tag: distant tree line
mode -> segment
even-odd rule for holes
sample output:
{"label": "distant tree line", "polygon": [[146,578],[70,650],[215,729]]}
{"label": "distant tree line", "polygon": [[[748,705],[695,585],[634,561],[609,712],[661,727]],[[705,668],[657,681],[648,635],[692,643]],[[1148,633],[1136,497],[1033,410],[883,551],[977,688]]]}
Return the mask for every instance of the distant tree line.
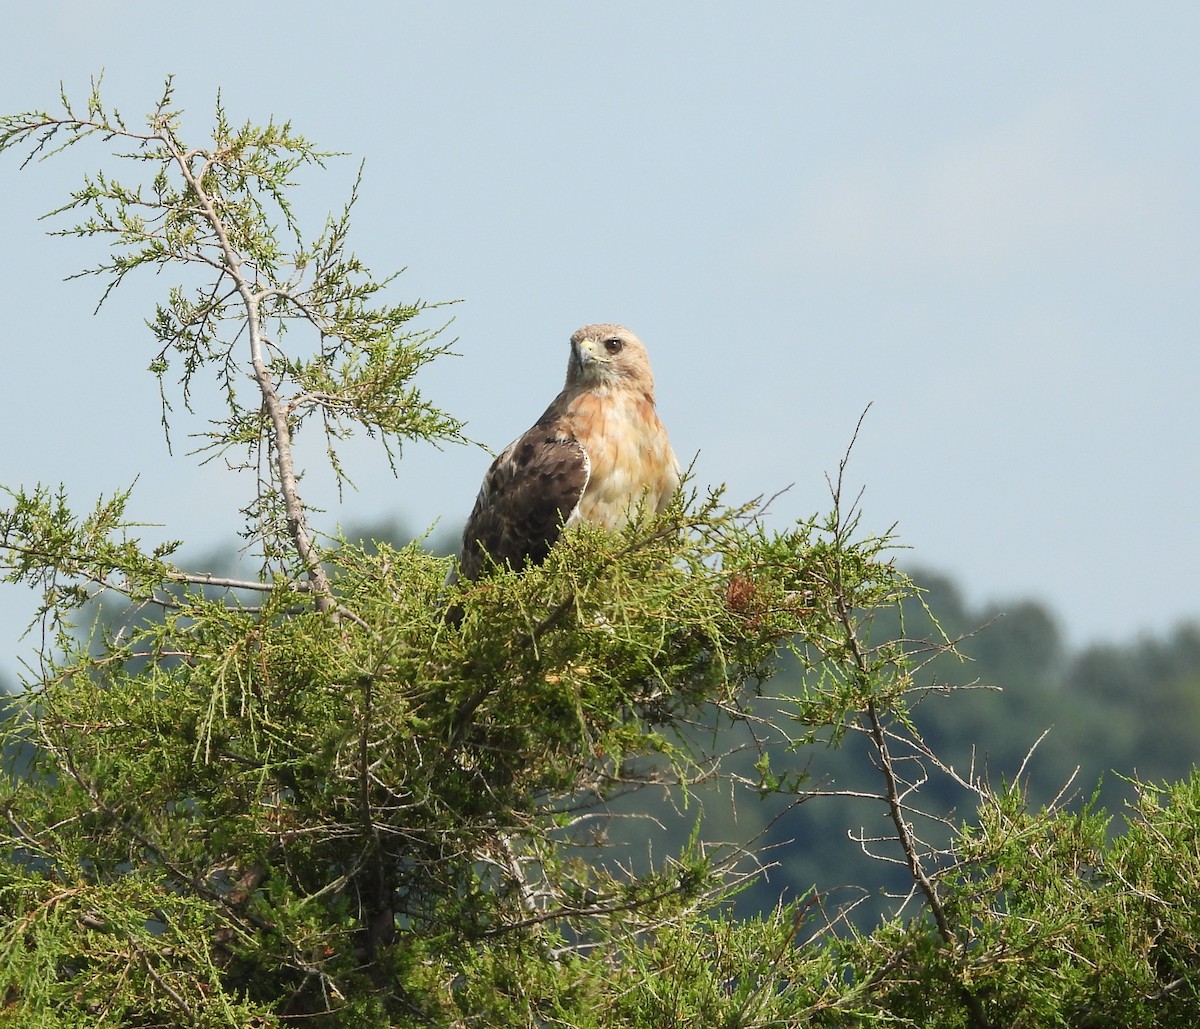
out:
{"label": "distant tree line", "polygon": [[[1159,783],[1186,779],[1200,758],[1200,622],[1184,622],[1157,634],[1069,649],[1052,610],[1032,599],[969,605],[950,576],[916,569],[913,574],[923,596],[877,616],[872,638],[902,638],[901,615],[912,625],[923,602],[965,661],[943,652],[931,656],[925,672],[933,682],[972,686],[923,704],[917,710],[924,738],[933,751],[962,771],[973,767],[995,782],[1020,780],[1031,804],[1042,805],[1061,797],[1075,812],[1093,802],[1114,816],[1113,832],[1122,825],[1121,812],[1137,798],[1136,782]],[[771,906],[780,890],[791,896],[815,885],[838,892],[849,883],[865,889],[879,884],[880,864],[845,842],[846,835],[880,822],[884,813],[858,800],[823,796],[803,805],[770,832],[779,865],[749,891],[744,903],[758,909]],[[860,784],[870,766],[850,740],[844,747],[806,753],[810,787],[818,792],[824,783],[845,789]],[[924,789],[951,811],[965,799],[945,778],[932,778]],[[864,919],[887,909],[883,902],[863,905]]]}

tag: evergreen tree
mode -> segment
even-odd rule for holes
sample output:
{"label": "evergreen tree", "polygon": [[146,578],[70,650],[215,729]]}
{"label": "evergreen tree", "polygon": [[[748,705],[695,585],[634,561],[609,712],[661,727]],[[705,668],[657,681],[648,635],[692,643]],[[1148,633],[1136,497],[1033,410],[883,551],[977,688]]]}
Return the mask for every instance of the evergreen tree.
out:
{"label": "evergreen tree", "polygon": [[[63,233],[109,239],[112,255],[95,268],[109,291],[143,268],[179,277],[148,322],[165,426],[203,390],[224,404],[208,431],[208,450],[251,472],[243,529],[262,560],[258,577],[234,579],[180,566],[175,545],[142,546],[124,489],[79,514],[59,488],[14,488],[0,518],[0,551],[7,579],[39,588],[47,632],[38,673],[4,724],[9,766],[0,841],[0,996],[12,1025],[257,1026],[293,1024],[487,1026],[1193,1024],[1197,1018],[1196,909],[1169,899],[1196,894],[1200,782],[1146,793],[1132,829],[1110,848],[1100,812],[1030,811],[1019,787],[1000,789],[935,755],[915,728],[914,702],[947,686],[924,676],[931,658],[955,651],[943,637],[916,646],[916,615],[905,616],[903,638],[872,634],[873,621],[917,593],[832,479],[831,511],[775,534],[765,530],[754,505],[727,507],[719,493],[681,495],[672,510],[613,535],[582,527],[565,535],[544,564],[444,587],[448,563],[419,547],[364,546],[321,535],[300,496],[294,439],[306,422],[324,433],[334,473],[345,478],[337,447],[353,431],[367,431],[392,452],[403,439],[462,440],[461,423],[423,398],[413,377],[446,349],[419,305],[399,304],[348,248],[351,202],[311,240],[292,214],[293,174],[328,157],[284,123],[232,125],[219,104],[210,141],[186,143],[169,85],[143,126],[131,127],[92,90],[85,105],[0,119],[0,151],[21,147],[40,159],[92,140],[113,150],[132,179],[92,174],[59,213],[81,218]],[[709,841],[702,822],[682,849],[635,864],[604,848],[609,803],[636,789],[668,787],[681,804],[722,766],[704,726],[737,726],[757,761],[728,787],[815,803],[827,789],[803,777],[806,750],[860,738],[874,773],[859,793],[880,804],[891,828],[863,845],[903,869],[910,904],[869,936],[854,932],[829,899],[813,894],[753,920],[736,920],[721,903],[769,856]],[[79,643],[73,619],[100,594],[162,613]],[[932,776],[979,807],[979,828],[965,829],[927,798]],[[803,673],[786,691],[772,676],[785,659]]]}

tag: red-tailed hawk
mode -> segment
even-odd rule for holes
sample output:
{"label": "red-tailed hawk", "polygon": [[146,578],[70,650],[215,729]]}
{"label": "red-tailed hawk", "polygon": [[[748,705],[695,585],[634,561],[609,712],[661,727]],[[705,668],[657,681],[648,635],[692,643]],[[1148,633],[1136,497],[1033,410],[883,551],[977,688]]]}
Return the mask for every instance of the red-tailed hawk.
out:
{"label": "red-tailed hawk", "polygon": [[493,562],[517,568],[544,560],[563,527],[583,520],[612,530],[622,527],[642,504],[661,513],[680,485],[680,467],[655,409],[654,382],[645,346],[630,330],[615,324],[592,324],[574,332],[564,388],[533,427],[507,447],[488,469],[463,535],[458,574],[473,581]]}

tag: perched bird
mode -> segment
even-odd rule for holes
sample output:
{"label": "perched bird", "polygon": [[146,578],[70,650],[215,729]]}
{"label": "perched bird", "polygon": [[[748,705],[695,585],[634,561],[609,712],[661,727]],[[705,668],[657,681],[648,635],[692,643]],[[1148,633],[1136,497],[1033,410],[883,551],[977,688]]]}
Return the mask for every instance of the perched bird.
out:
{"label": "perched bird", "polygon": [[666,432],[656,413],[653,378],[645,346],[630,330],[616,324],[592,324],[572,334],[565,386],[538,421],[499,455],[487,472],[464,531],[458,574],[474,581],[492,562],[518,568],[526,562],[542,563],[564,527],[582,521],[613,530],[623,527],[643,504],[655,512],[663,511],[680,485],[680,469]]}

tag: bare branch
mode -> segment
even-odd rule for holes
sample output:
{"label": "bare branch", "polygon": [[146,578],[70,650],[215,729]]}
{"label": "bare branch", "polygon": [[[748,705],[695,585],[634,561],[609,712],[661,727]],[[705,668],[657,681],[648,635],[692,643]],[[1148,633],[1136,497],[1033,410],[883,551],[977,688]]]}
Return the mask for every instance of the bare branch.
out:
{"label": "bare branch", "polygon": [[293,544],[312,585],[317,610],[328,611],[334,607],[332,592],[327,576],[308,532],[306,513],[299,494],[292,447],[292,433],[286,404],[279,394],[267,365],[264,348],[268,341],[262,333],[260,293],[242,272],[243,257],[232,244],[224,219],[190,163],[199,151],[181,151],[169,127],[160,121],[155,135],[168,150],[193,193],[207,222],[220,244],[224,269],[236,286],[246,313],[251,364],[272,428],[272,447],[275,457],[279,491],[284,503],[286,521]]}

